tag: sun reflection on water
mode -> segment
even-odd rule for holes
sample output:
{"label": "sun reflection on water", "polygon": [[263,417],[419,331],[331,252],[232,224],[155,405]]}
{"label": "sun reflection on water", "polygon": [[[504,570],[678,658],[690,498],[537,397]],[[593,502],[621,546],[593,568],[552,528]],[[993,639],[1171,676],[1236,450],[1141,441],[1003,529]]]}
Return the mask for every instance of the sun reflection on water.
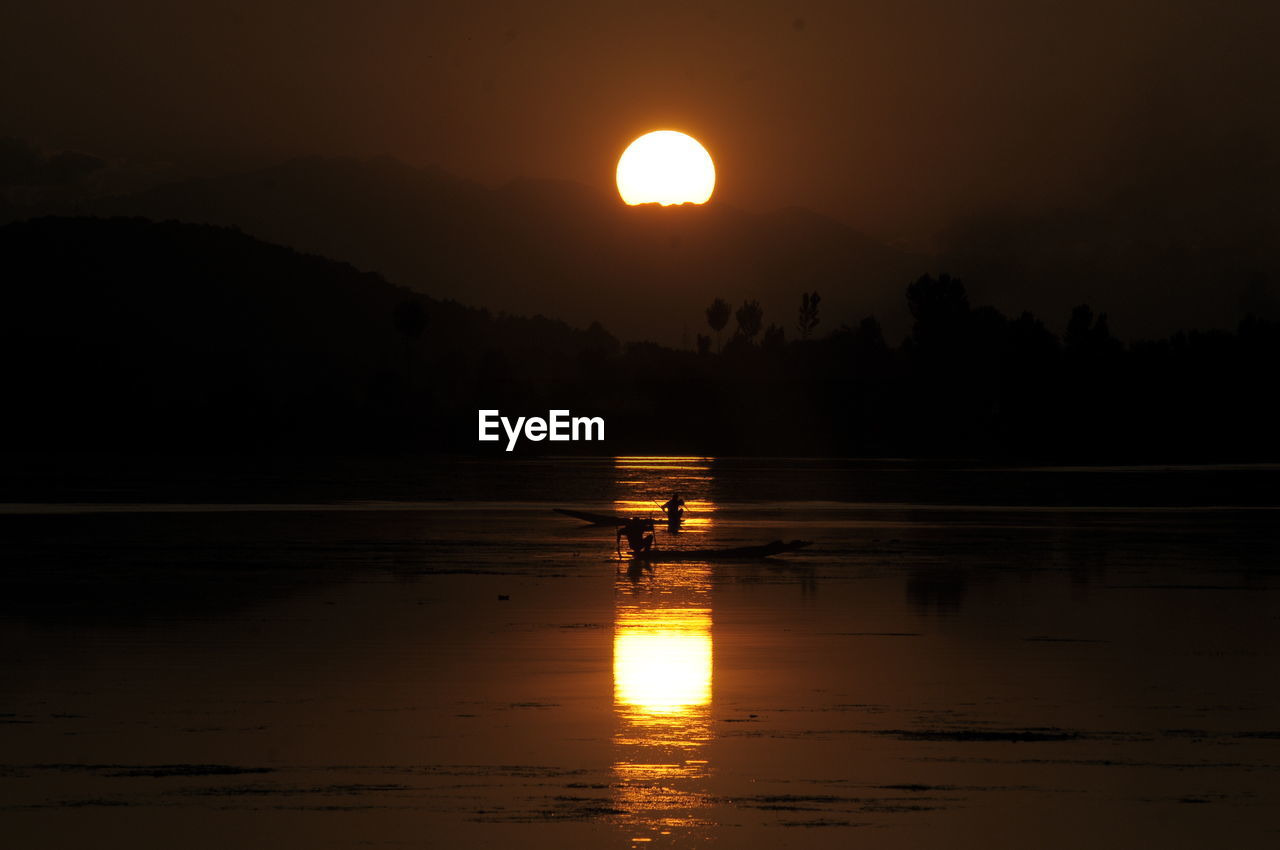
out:
{"label": "sun reflection on water", "polygon": [[677,567],[660,568],[642,584],[633,584],[628,577],[621,578],[614,633],[614,678],[616,806],[630,815],[627,821],[639,838],[707,824],[697,811],[705,806],[704,780],[711,770],[702,750],[710,742],[713,669],[712,612],[710,606],[710,567],[705,564],[683,564]]}
{"label": "sun reflection on water", "polygon": [[[615,734],[615,806],[628,813],[622,820],[632,842],[666,844],[711,825],[707,817],[707,779],[712,771],[705,750],[712,738],[713,664],[711,569],[708,564],[695,562],[644,567],[636,564],[618,579],[613,650]],[[681,548],[684,533],[700,534],[711,527],[715,506],[710,497],[712,460],[692,457],[617,457],[615,510],[618,515],[662,517],[661,504],[678,492],[687,510],[678,528],[660,524],[658,547]]]}
{"label": "sun reflection on water", "polygon": [[677,715],[686,713],[692,708],[710,703],[712,645],[710,633],[711,613],[709,609],[660,609],[639,615],[620,613],[614,645],[615,693],[617,702],[649,715]]}

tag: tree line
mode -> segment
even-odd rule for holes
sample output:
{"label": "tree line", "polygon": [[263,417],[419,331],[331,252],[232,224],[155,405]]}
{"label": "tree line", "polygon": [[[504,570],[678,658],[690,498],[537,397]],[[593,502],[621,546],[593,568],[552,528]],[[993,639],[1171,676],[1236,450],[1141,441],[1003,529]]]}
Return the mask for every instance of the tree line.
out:
{"label": "tree line", "polygon": [[[727,441],[733,451],[886,455],[981,456],[1072,461],[1206,460],[1275,458],[1277,423],[1270,388],[1280,364],[1280,325],[1253,316],[1243,319],[1235,330],[1182,331],[1162,339],[1124,342],[1112,334],[1107,315],[1082,304],[1072,310],[1059,336],[1028,311],[1010,318],[991,306],[973,306],[961,279],[925,274],[906,286],[904,294],[913,325],[903,342],[891,345],[873,316],[819,334],[821,296],[816,292],[802,292],[795,319],[796,338],[787,341],[782,326],[765,323],[759,303],[748,299],[735,310],[720,297],[707,308],[705,318],[715,338],[698,334],[698,366],[669,366],[699,375],[703,386],[682,401],[714,424],[703,437],[709,447]],[[659,352],[631,349],[631,358],[659,359]],[[720,409],[704,404],[701,389],[718,398]],[[721,341],[731,316],[736,323],[727,341]]]}
{"label": "tree line", "polygon": [[260,242],[230,229],[133,219],[46,219],[0,227],[0,252],[7,260],[0,339],[8,413],[0,427],[8,451],[218,454],[488,452],[476,439],[476,410],[497,408],[510,415],[545,415],[550,408],[606,418],[606,443],[581,444],[585,452],[769,455],[954,456],[1089,462],[1243,461],[1277,459],[1273,382],[1280,366],[1280,324],[1250,316],[1232,330],[1180,332],[1162,339],[1125,343],[1114,335],[1105,315],[1083,305],[1073,309],[1059,335],[1030,313],[1013,316],[971,302],[961,280],[924,274],[903,289],[913,323],[905,340],[890,343],[875,316],[834,325],[824,317],[819,293],[803,292],[787,329],[766,319],[758,301],[716,299],[704,312],[708,330],[691,351],[617,339],[598,323],[581,330],[544,317],[516,317],[429,298],[343,264]]}

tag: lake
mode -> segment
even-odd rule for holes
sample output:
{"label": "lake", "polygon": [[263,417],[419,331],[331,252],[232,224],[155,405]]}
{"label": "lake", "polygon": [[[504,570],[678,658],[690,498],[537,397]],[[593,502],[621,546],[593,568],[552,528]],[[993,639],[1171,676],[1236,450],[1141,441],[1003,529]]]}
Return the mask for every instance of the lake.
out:
{"label": "lake", "polygon": [[[642,458],[562,458],[534,460],[420,460],[415,462],[140,477],[125,484],[35,476],[11,485],[0,509],[0,653],[0,807],[13,847],[805,847],[1137,847],[1273,846],[1280,837],[1280,681],[1276,677],[1280,627],[1280,466],[1035,468],[881,460]],[[690,508],[678,531],[657,523],[657,547],[694,550],[803,538],[813,546],[772,559],[639,565],[618,556],[614,532],[553,513],[551,507],[654,517],[674,491]]]}

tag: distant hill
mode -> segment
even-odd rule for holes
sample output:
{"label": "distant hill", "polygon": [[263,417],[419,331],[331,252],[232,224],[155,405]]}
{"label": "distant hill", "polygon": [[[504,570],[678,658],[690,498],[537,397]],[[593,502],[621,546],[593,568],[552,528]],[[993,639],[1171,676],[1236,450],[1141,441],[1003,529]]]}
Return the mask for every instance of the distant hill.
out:
{"label": "distant hill", "polygon": [[600,327],[580,331],[550,319],[505,317],[414,293],[349,265],[262,242],[233,229],[137,219],[41,218],[1,226],[0,353],[7,405],[2,430],[7,448],[35,445],[65,449],[136,449],[217,453],[280,440],[295,448],[378,450],[405,440],[422,449],[449,437],[438,429],[474,427],[473,419],[437,422],[436,410],[459,408],[459,398],[513,399],[583,355],[613,354],[618,343]]}
{"label": "distant hill", "polygon": [[521,180],[494,190],[387,158],[365,160],[305,158],[250,172],[169,183],[136,194],[93,200],[84,209],[95,215],[144,217],[233,226],[262,239],[337,258],[432,296],[514,313],[554,315],[576,325],[599,321],[621,337],[692,346],[695,332],[707,332],[703,309],[719,296],[736,305],[748,297],[763,303],[766,319],[793,333],[802,292],[818,289],[823,296],[824,330],[876,313],[893,336],[907,330],[900,295],[903,285],[929,268],[926,259],[895,251],[831,219],[796,208],[758,216],[712,202],[704,207],[630,208],[587,187],[569,182]]}

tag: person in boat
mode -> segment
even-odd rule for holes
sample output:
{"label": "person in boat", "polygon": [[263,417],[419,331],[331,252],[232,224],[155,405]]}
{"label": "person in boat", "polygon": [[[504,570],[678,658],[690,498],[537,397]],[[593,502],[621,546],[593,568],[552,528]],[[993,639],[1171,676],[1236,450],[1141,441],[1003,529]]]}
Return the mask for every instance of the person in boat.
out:
{"label": "person in boat", "polygon": [[655,540],[655,527],[653,519],[631,518],[619,526],[616,533],[616,541],[620,547],[620,542],[624,535],[628,538],[629,547],[633,555],[644,553],[649,551],[653,548]]}
{"label": "person in boat", "polygon": [[674,493],[671,499],[662,505],[662,509],[666,514],[669,523],[673,525],[678,524],[682,519],[685,507],[685,503],[678,493]]}

